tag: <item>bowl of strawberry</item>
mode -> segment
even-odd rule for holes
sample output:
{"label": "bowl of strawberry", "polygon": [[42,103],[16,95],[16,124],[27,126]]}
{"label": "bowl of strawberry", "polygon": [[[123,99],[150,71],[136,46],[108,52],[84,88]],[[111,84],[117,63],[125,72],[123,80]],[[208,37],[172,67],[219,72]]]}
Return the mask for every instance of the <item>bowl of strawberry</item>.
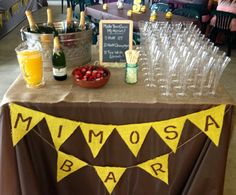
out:
{"label": "bowl of strawberry", "polygon": [[86,66],[81,66],[77,68],[72,71],[72,75],[75,82],[75,83],[81,87],[86,88],[99,88],[104,86],[108,81],[110,77],[110,71],[106,68],[101,66],[89,65],[84,65]]}

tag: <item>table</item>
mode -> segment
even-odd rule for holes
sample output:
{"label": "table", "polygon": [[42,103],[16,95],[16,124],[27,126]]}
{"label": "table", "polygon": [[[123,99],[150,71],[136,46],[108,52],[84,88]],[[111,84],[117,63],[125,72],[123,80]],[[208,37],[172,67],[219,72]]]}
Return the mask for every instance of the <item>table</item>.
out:
{"label": "table", "polygon": [[[169,155],[169,185],[151,176],[146,172],[136,167],[125,172],[111,194],[118,195],[168,194],[173,195],[179,194],[194,195],[222,195],[228,146],[229,142],[233,101],[223,88],[219,88],[219,96],[210,98],[203,97],[199,99],[177,99],[169,98],[161,99],[156,90],[146,90],[142,81],[143,76],[139,75],[139,82],[134,85],[128,85],[124,83],[124,69],[111,69],[111,79],[104,88],[92,90],[83,89],[73,84],[70,74],[68,80],[61,82],[55,81],[52,76],[51,68],[47,67],[45,71],[46,87],[35,90],[26,88],[21,77],[17,78],[5,95],[1,105],[0,126],[0,147],[1,151],[0,162],[0,194],[48,195],[53,194],[61,195],[70,194],[102,195],[109,194],[93,168],[89,165],[77,171],[57,183],[56,179],[57,163],[57,153],[53,147],[53,142],[45,118],[37,125],[14,147],[12,146],[9,104],[13,102],[19,105],[54,116],[87,123],[120,125],[158,121],[182,116],[213,107],[219,104],[227,104],[222,133],[218,148],[208,139],[204,133],[199,133],[199,129],[188,121],[185,123],[177,152]],[[111,135],[95,159],[91,153],[81,132],[78,128],[61,147],[60,151],[73,155],[93,165],[102,166],[131,166],[170,152],[170,149],[151,128],[137,157],[134,156],[116,132]],[[97,49],[93,46],[93,56]],[[73,68],[69,67],[69,74]]]}
{"label": "table", "polygon": [[[133,14],[132,18],[127,16],[127,11],[132,9],[132,5],[128,4],[124,4],[124,9],[121,10],[117,9],[117,7],[116,3],[109,3],[108,6],[109,6],[108,11],[103,10],[102,5],[95,5],[86,7],[86,15],[88,15],[94,18],[99,20],[104,19],[124,20],[125,19],[133,20],[134,22],[134,30],[137,31],[138,31],[138,21],[144,20],[149,20],[150,16],[150,12],[151,13],[149,9],[143,14]],[[188,18],[181,16],[174,15],[172,19],[173,22],[196,22],[196,20],[192,18]],[[165,14],[166,13],[158,12],[158,21],[166,21]]]}

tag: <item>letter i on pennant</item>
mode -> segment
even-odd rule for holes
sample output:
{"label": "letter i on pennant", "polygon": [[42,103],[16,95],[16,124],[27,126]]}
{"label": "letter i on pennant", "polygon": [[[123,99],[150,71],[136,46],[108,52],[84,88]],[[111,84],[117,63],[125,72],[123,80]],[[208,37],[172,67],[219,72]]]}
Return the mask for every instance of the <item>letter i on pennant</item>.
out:
{"label": "letter i on pennant", "polygon": [[60,146],[69,138],[79,125],[79,122],[74,121],[62,118],[55,117],[48,115],[46,115],[45,118],[47,122],[48,127],[52,137],[56,150],[59,150]]}

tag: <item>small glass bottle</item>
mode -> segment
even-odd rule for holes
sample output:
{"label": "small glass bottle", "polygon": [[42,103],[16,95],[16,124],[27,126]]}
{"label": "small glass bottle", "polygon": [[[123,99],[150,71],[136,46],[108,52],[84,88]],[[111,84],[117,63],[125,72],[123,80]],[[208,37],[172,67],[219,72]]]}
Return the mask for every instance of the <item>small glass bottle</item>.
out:
{"label": "small glass bottle", "polygon": [[80,21],[79,26],[81,31],[85,30],[86,26],[85,28],[85,13],[86,12],[82,11],[80,13]]}
{"label": "small glass bottle", "polygon": [[62,81],[66,79],[67,78],[67,74],[66,63],[65,55],[61,47],[59,40],[58,34],[55,30],[54,35],[54,46],[52,59],[53,71],[53,75],[55,80]]}
{"label": "small glass bottle", "polygon": [[136,64],[128,64],[127,62],[125,69],[126,69],[125,72],[125,82],[129,84],[133,84],[137,83],[138,79],[138,65]]}

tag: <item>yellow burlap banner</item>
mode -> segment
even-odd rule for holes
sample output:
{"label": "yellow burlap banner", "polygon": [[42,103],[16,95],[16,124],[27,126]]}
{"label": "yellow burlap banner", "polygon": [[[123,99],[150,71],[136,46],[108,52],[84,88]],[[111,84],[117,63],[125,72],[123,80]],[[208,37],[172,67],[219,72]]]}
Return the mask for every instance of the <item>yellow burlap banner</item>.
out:
{"label": "yellow burlap banner", "polygon": [[13,6],[12,4],[11,11],[12,9],[12,14],[17,14],[15,13],[19,12],[19,5],[17,1]]}
{"label": "yellow burlap banner", "polygon": [[187,115],[187,118],[194,124],[204,133],[208,136],[215,145],[218,146],[223,125],[223,122],[225,110],[226,105],[220,105],[207,110],[198,112],[193,114]]}
{"label": "yellow burlap banner", "polygon": [[124,172],[125,172],[126,168],[118,167],[108,167],[94,166],[95,169],[98,175],[106,188],[110,194],[111,194],[116,185],[119,181]]}
{"label": "yellow burlap banner", "polygon": [[152,123],[145,123],[143,124],[139,124],[121,125],[116,127],[117,130],[123,140],[127,145],[130,150],[134,155],[136,158],[142,145],[150,128]]}
{"label": "yellow burlap banner", "polygon": [[35,126],[44,118],[45,114],[41,112],[35,111],[31,109],[25,108],[25,107],[14,104],[9,104],[11,117],[12,137],[13,145],[14,147],[26,134],[30,132],[31,129]]}
{"label": "yellow burlap banner", "polygon": [[60,151],[58,151],[57,169],[57,180],[58,182],[64,178],[65,177],[82,168],[87,165],[87,163],[71,155],[66,154]]}
{"label": "yellow burlap banner", "polygon": [[14,104],[10,104],[11,111],[12,133],[13,145],[15,145],[39,122],[45,117],[55,146],[57,150],[70,136],[79,125],[81,130],[90,149],[94,157],[95,158],[115,128],[123,140],[127,145],[136,158],[140,149],[151,126],[153,127],[156,132],[171,149],[175,153],[178,146],[179,140],[180,140],[186,119],[188,119],[194,124],[210,138],[216,146],[218,146],[223,124],[224,114],[226,105],[221,105],[202,111],[171,119],[167,120],[148,123],[133,124],[125,125],[108,125],[94,124],[72,121],[67,119],[55,117]]}
{"label": "yellow burlap banner", "polygon": [[95,158],[115,128],[136,158],[151,127],[153,127],[156,132],[171,149],[176,152],[178,145],[184,126],[186,120],[188,119],[210,138],[216,146],[218,146],[222,129],[225,110],[226,105],[221,105],[205,110],[179,117],[167,120],[148,123],[133,124],[125,125],[110,125],[92,124],[74,121],[62,118],[51,116],[44,113],[11,103],[9,105],[10,109],[12,132],[13,147],[31,130],[45,117],[55,148],[58,152],[57,171],[57,182],[85,166],[93,167],[104,184],[108,192],[111,194],[115,187],[124,173],[126,169],[137,167],[142,169],[154,177],[168,184],[168,158],[171,152],[155,158],[130,167],[103,167],[89,164],[71,155],[69,155],[59,151],[60,147],[73,133],[77,128],[79,126],[92,153]]}
{"label": "yellow burlap banner", "polygon": [[80,127],[83,134],[88,145],[95,159],[102,147],[105,143],[110,135],[113,131],[115,127],[114,125],[102,125],[96,124],[80,123]]}
{"label": "yellow burlap banner", "polygon": [[67,119],[55,117],[49,115],[45,115],[45,118],[47,122],[48,127],[52,137],[56,150],[59,150],[60,146],[68,139],[79,125],[81,123],[73,121]]}
{"label": "yellow burlap banner", "polygon": [[174,152],[176,152],[180,138],[181,137],[183,128],[186,120],[186,116],[182,117],[180,117],[163,121],[155,122],[152,125],[152,126],[157,133],[163,140],[172,150]]}
{"label": "yellow burlap banner", "polygon": [[169,154],[165,154],[165,155],[160,156],[145,162],[138,165],[137,166],[141,168],[147,172],[154,177],[159,179],[168,184],[168,160]]}

